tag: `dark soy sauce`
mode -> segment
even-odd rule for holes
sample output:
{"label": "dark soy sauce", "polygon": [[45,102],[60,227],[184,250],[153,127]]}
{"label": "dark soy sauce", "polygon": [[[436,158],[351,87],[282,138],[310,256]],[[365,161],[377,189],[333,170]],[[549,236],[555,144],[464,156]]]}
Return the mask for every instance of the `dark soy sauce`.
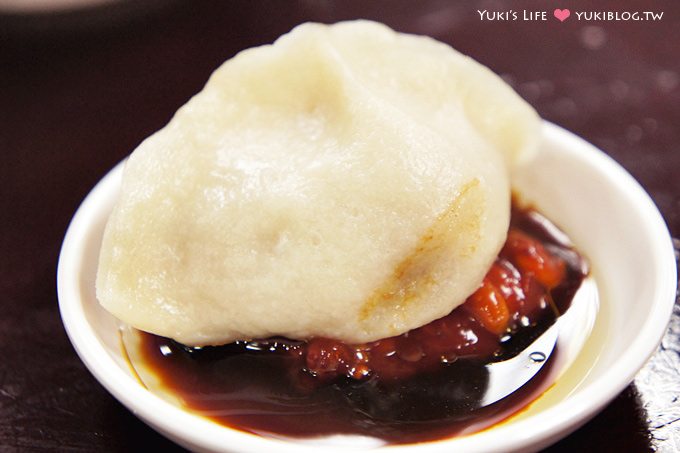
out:
{"label": "dark soy sauce", "polygon": [[550,373],[552,358],[528,384],[499,402],[483,408],[477,408],[487,382],[487,372],[482,362],[464,359],[443,366],[441,370],[394,381],[340,379],[332,384],[308,390],[297,385],[290,379],[290,367],[295,360],[289,356],[253,352],[237,345],[221,346],[205,354],[187,351],[180,345],[166,338],[144,334],[143,348],[146,361],[155,370],[172,393],[182,398],[190,410],[229,427],[259,434],[301,438],[307,438],[332,434],[356,434],[379,438],[390,444],[412,443],[451,437],[478,423],[522,402],[544,383],[544,377]]}
{"label": "dark soy sauce", "polygon": [[[421,373],[397,379],[353,379],[342,374],[330,381],[320,383],[304,369],[305,361],[293,352],[304,342],[276,338],[253,342],[239,342],[217,347],[188,348],[170,339],[142,333],[141,351],[144,362],[160,379],[164,388],[181,399],[191,411],[233,428],[253,433],[280,437],[309,438],[334,434],[363,435],[381,439],[390,444],[401,444],[427,441],[455,436],[508,410],[528,403],[527,399],[545,386],[556,352],[533,379],[523,387],[504,399],[489,406],[481,407],[479,402],[484,393],[488,378],[486,363],[511,357],[525,348],[555,321],[555,313],[548,309],[535,323],[518,331],[508,340],[500,343],[500,348],[493,358],[462,358]],[[541,240],[546,248],[563,258],[567,264],[566,277],[551,293],[554,304],[562,314],[587,273],[587,264],[547,220],[534,211],[513,209],[513,225]]]}

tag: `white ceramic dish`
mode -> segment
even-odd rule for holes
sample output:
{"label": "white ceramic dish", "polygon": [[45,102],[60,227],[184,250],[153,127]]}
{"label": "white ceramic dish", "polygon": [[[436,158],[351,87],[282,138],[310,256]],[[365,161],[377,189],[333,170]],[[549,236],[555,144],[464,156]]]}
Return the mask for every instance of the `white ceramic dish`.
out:
{"label": "white ceramic dish", "polygon": [[[567,233],[590,259],[602,301],[595,325],[581,352],[551,388],[518,415],[482,432],[448,440],[401,446],[374,447],[361,441],[353,451],[361,450],[418,453],[446,451],[531,451],[545,447],[571,432],[591,418],[628,385],[658,345],[671,314],[676,290],[676,266],[672,244],[667,228],[655,205],[636,181],[613,160],[578,137],[552,124],[544,123],[541,151],[538,160],[516,175],[516,188]],[[133,374],[122,350],[117,320],[100,308],[95,298],[94,281],[101,236],[108,215],[118,195],[122,165],[118,165],[94,188],[77,211],[64,239],[58,267],[58,294],[62,318],[71,341],[82,360],[104,387],[141,419],[167,437],[192,450],[258,452],[347,451],[347,442],[340,448],[332,439],[311,444],[266,438],[226,428],[182,410],[146,390]]]}

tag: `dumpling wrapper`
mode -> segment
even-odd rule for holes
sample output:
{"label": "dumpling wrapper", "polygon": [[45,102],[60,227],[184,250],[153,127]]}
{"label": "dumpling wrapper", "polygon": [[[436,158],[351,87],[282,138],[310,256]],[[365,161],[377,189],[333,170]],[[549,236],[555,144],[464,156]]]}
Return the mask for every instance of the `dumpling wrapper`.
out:
{"label": "dumpling wrapper", "polygon": [[139,145],[126,162],[120,197],[105,228],[96,283],[97,296],[102,306],[133,327],[197,346],[279,335],[291,338],[322,336],[353,342],[365,342],[403,333],[449,313],[477,289],[505,240],[509,222],[510,200],[509,168],[530,157],[537,140],[539,119],[534,110],[489,69],[432,38],[397,33],[383,25],[362,20],[331,25],[302,24],[270,45],[245,50],[216,70],[202,91],[180,108],[169,124]]}

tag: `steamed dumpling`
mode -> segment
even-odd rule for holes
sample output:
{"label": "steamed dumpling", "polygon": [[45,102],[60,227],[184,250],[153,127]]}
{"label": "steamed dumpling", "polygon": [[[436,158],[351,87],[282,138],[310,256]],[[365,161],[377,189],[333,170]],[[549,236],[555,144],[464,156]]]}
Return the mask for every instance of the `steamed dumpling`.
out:
{"label": "steamed dumpling", "polygon": [[126,161],[120,197],[109,219],[103,238],[96,285],[98,299],[104,308],[129,325],[194,346],[278,335],[293,338],[324,336],[351,342],[370,341],[405,332],[446,314],[465,300],[479,285],[506,238],[510,207],[509,169],[530,156],[537,139],[538,115],[503,82],[485,67],[430,38],[397,33],[378,23],[355,21],[332,25],[302,24],[270,45],[244,51],[218,68],[203,89],[176,113],[168,125],[144,141]]}

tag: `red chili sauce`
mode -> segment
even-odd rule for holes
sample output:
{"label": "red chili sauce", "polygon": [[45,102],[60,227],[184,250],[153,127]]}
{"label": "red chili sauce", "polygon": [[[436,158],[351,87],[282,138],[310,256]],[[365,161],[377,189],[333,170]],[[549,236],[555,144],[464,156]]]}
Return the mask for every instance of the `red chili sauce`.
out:
{"label": "red chili sauce", "polygon": [[564,235],[544,217],[532,209],[520,209],[513,203],[511,224],[506,243],[479,289],[449,315],[401,335],[363,344],[347,344],[327,338],[312,338],[307,341],[297,341],[281,338],[237,342],[223,346],[190,348],[166,338],[144,333],[141,348],[144,359],[169,391],[182,399],[190,410],[233,428],[265,435],[292,437],[310,437],[337,434],[355,434],[376,437],[393,444],[411,443],[451,437],[483,418],[490,417],[526,397],[550,366],[550,361],[533,380],[518,391],[491,406],[478,407],[489,375],[484,364],[509,358],[525,348],[564,312],[588,271],[587,263],[569,244]]}

